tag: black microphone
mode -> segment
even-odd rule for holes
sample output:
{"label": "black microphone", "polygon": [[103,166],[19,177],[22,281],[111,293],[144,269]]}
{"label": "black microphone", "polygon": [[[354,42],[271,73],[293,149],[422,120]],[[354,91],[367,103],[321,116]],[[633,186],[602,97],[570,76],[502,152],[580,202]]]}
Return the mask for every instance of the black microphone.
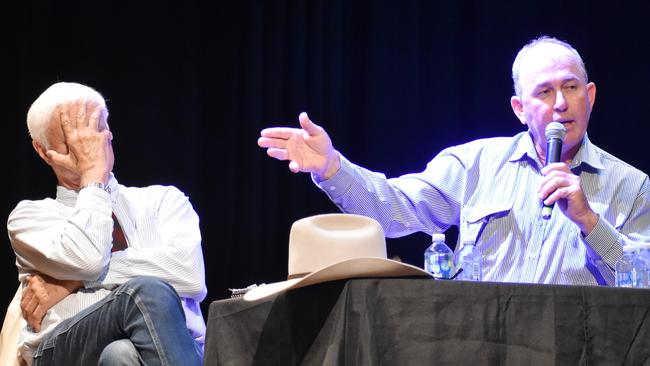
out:
{"label": "black microphone", "polygon": [[[545,129],[546,140],[547,138],[546,161],[546,165],[553,163],[560,162],[563,140],[566,134],[566,129],[560,122],[550,122]],[[544,204],[542,211],[542,215],[544,219],[550,219],[553,206]]]}

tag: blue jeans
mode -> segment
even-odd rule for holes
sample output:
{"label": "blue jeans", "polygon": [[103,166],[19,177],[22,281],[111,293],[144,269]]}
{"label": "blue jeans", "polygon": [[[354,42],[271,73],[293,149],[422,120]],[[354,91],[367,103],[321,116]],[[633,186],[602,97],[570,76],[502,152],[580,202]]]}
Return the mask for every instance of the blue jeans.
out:
{"label": "blue jeans", "polygon": [[142,365],[143,361],[140,357],[135,347],[131,341],[127,339],[120,339],[111,343],[104,348],[101,354],[98,362],[98,366],[138,366]]}
{"label": "blue jeans", "polygon": [[[34,355],[33,366],[62,365],[97,365],[104,349],[110,345],[109,349],[125,345],[134,348],[141,363],[147,365],[202,365],[202,349],[192,338],[186,326],[185,316],[179,297],[173,288],[161,280],[149,277],[138,277],[119,286],[105,298],[71,318],[64,321],[44,337]],[[128,342],[113,342],[126,339]]]}

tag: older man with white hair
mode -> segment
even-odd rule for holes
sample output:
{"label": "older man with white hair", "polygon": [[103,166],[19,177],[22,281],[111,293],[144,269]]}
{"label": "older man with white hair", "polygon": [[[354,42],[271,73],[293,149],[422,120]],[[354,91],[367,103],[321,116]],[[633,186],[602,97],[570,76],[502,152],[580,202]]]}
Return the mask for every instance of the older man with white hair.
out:
{"label": "older man with white hair", "polygon": [[34,101],[28,113],[28,126],[35,151],[52,169],[57,179],[56,198],[19,202],[9,216],[8,230],[23,288],[21,307],[25,321],[19,344],[21,354],[28,364],[41,365],[200,365],[205,326],[199,305],[206,295],[199,220],[188,199],[181,191],[172,186],[128,187],[119,184],[112,173],[114,158],[108,121],[108,111],[103,97],[89,86],[62,82],[51,86]]}
{"label": "older man with white hair", "polygon": [[[459,227],[460,242],[473,241],[483,256],[483,279],[490,281],[591,285],[614,285],[614,263],[621,257],[623,245],[650,241],[650,184],[648,176],[593,144],[587,136],[587,129],[596,94],[596,85],[588,80],[584,64],[578,52],[566,42],[546,36],[532,40],[520,50],[514,62],[512,71],[515,93],[511,98],[511,106],[516,116],[528,129],[512,137],[483,139],[448,148],[437,155],[422,172],[389,179],[380,173],[372,172],[352,163],[335,150],[325,130],[311,121],[305,112],[298,117],[301,128],[269,128],[262,131],[258,143],[273,158],[290,161],[289,167],[292,172],[309,172],[319,186],[342,211],[373,217],[381,223],[388,237],[399,237],[415,232],[440,233],[452,226]],[[552,122],[563,124],[566,132],[559,162],[546,163],[547,143],[544,130]],[[550,218],[542,214],[543,205],[555,207]]]}

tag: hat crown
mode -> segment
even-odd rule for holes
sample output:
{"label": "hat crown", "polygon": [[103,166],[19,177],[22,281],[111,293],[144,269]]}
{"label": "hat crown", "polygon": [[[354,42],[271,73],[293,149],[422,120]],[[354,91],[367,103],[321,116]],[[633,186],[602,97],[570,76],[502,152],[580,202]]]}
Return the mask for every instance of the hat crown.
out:
{"label": "hat crown", "polygon": [[296,221],[292,226],[289,243],[289,280],[267,284],[253,288],[244,295],[245,301],[255,301],[283,291],[330,281],[354,278],[369,277],[373,278],[414,276],[432,278],[431,274],[418,267],[392,260],[387,259],[384,231],[379,223],[371,218],[350,214],[324,214],[310,217]]}
{"label": "hat crown", "polygon": [[370,257],[387,258],[384,232],[381,226],[376,220],[363,216],[352,214],[325,214],[305,218],[297,221],[292,224],[289,241],[289,252],[288,271],[289,277],[302,276],[318,270],[332,264],[353,258],[362,257]]}

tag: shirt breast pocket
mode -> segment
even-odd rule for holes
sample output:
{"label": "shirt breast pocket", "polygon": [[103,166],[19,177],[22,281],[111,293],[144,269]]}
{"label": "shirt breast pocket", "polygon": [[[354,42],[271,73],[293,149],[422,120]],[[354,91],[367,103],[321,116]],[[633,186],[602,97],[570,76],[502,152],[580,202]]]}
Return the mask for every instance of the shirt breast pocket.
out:
{"label": "shirt breast pocket", "polygon": [[158,219],[153,216],[141,216],[136,219],[136,228],[138,235],[140,245],[144,248],[156,246],[160,245],[161,239],[159,234],[158,225]]}
{"label": "shirt breast pocket", "polygon": [[483,204],[472,206],[466,206],[464,210],[463,220],[461,224],[460,237],[460,242],[471,240],[479,246],[479,241],[484,243],[494,241],[495,237],[499,236],[499,232],[505,229],[508,225],[499,224],[507,220],[512,207],[512,203],[491,203],[489,204]]}

